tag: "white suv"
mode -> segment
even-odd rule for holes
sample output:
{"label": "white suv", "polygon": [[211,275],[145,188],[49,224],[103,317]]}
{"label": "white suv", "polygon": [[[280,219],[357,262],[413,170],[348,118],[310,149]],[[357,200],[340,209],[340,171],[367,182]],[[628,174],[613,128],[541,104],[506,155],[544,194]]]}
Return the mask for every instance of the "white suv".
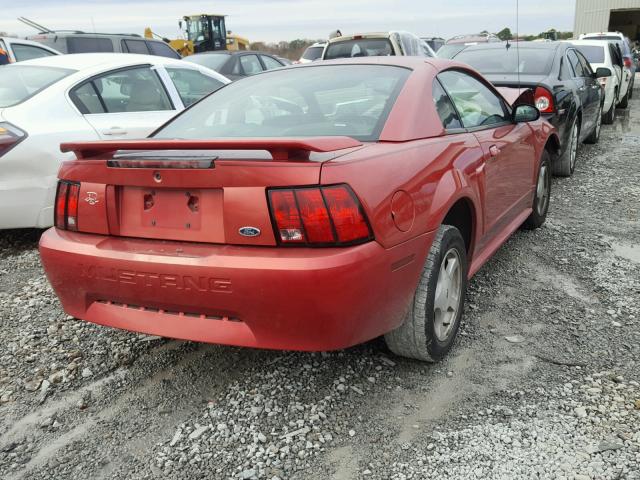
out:
{"label": "white suv", "polygon": [[436,55],[427,43],[415,35],[409,32],[391,31],[392,32],[370,33],[358,34],[336,37],[329,40],[323,54],[323,60],[342,58],[378,56],[412,56],[435,57]]}

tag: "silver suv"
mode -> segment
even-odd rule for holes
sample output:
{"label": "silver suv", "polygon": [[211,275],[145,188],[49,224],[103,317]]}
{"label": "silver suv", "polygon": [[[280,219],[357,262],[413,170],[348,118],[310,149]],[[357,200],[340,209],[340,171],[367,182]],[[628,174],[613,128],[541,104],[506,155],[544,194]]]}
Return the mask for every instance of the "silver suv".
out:
{"label": "silver suv", "polygon": [[26,38],[43,44],[65,54],[78,53],[112,52],[121,53],[131,53],[153,55],[178,59],[182,57],[166,43],[159,40],[147,39],[135,34],[115,34],[87,33],[79,31],[58,31],[41,33]]}

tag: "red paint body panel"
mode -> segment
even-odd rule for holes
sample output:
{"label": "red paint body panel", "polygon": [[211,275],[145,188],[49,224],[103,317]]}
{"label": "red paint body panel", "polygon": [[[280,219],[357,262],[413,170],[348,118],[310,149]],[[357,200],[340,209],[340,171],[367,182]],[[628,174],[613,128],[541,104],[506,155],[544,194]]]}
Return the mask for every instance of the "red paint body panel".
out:
{"label": "red paint body panel", "polygon": [[[473,215],[468,274],[470,278],[530,214],[539,162],[544,146],[555,131],[546,121],[504,125],[483,130],[446,135],[433,104],[431,86],[437,72],[452,67],[475,73],[463,64],[435,59],[379,57],[326,63],[386,63],[413,69],[382,130],[379,143],[363,143],[344,137],[281,139],[154,140],[65,144],[62,148],[75,151],[81,159],[62,164],[59,178],[82,183],[78,233],[51,229],[42,236],[40,249],[45,270],[66,312],[81,319],[118,328],[190,340],[276,349],[319,350],[343,348],[384,334],[399,325],[411,301],[435,233],[455,202],[464,201]],[[341,248],[278,247],[267,203],[268,187],[348,184],[361,203],[376,240]],[[106,165],[116,150],[210,150],[215,160],[211,168],[119,168]],[[251,156],[232,156],[228,150],[267,150],[271,157]],[[251,225],[261,233],[253,238],[241,235],[238,230]],[[92,205],[84,199],[93,191],[98,202]]]}

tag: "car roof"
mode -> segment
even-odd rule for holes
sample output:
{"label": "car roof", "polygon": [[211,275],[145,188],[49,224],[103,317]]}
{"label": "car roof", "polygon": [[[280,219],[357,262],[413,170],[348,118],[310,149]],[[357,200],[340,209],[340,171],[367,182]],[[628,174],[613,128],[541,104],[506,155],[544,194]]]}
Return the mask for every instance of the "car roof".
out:
{"label": "car roof", "polygon": [[35,65],[74,69],[77,70],[101,66],[123,66],[142,63],[163,64],[170,64],[179,65],[184,63],[181,60],[158,56],[124,53],[80,53],[78,54],[71,54],[45,57],[19,62],[23,65]]}
{"label": "car roof", "polygon": [[392,31],[385,32],[376,32],[356,33],[349,35],[344,35],[336,37],[329,39],[327,43],[333,43],[352,40],[356,37],[367,38],[390,38],[393,33],[396,33]]}
{"label": "car roof", "polygon": [[218,55],[226,55],[231,56],[245,54],[256,54],[267,55],[275,57],[276,55],[268,52],[249,50],[241,50],[235,51],[223,50],[218,51],[201,52],[191,55],[192,56]]}
{"label": "car roof", "polygon": [[[318,62],[314,62],[303,64],[297,64],[286,67],[289,69],[306,68],[313,68],[331,65],[382,65],[395,66],[413,69],[425,68],[430,65],[439,70],[449,67],[456,66],[461,66],[467,69],[475,70],[465,64],[456,61],[434,57],[412,56],[372,56],[370,57],[354,57],[325,60]],[[277,70],[271,70],[257,74],[258,75],[269,73]]]}
{"label": "car roof", "polygon": [[[557,41],[543,42],[523,41],[521,42],[510,42],[511,47],[509,48],[516,49],[516,48],[523,49],[555,50],[564,42]],[[486,43],[481,43],[474,45],[467,45],[464,51],[494,49],[505,49],[506,45],[506,42],[488,42]]]}

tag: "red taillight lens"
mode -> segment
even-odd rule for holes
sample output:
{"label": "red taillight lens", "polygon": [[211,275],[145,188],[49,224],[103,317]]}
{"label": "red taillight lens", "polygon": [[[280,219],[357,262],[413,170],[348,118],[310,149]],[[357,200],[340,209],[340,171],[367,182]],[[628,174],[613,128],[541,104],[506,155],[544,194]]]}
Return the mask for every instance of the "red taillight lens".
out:
{"label": "red taillight lens", "polygon": [[323,189],[323,193],[330,211],[330,214],[335,226],[338,237],[339,243],[348,243],[356,241],[363,238],[368,238],[370,234],[369,228],[359,204],[350,190],[343,186],[329,187]]}
{"label": "red taillight lens", "polygon": [[541,113],[554,113],[554,104],[553,97],[550,91],[543,87],[536,87],[534,94],[536,106]]}
{"label": "red taillight lens", "polygon": [[625,57],[623,61],[624,61],[624,66],[628,68],[631,68],[632,64],[631,58]]}
{"label": "red taillight lens", "polygon": [[335,185],[337,186],[270,190],[268,194],[272,216],[276,232],[276,237],[281,244],[318,245],[330,246],[360,243],[372,239],[372,234],[364,213],[358,200],[347,185]]}
{"label": "red taillight lens", "polygon": [[26,133],[21,130],[13,125],[6,122],[0,122],[0,156],[1,156],[12,148],[25,138],[26,138]]}
{"label": "red taillight lens", "polygon": [[78,205],[80,189],[80,184],[75,182],[59,181],[58,183],[55,204],[54,223],[56,228],[77,231],[78,215]]}

